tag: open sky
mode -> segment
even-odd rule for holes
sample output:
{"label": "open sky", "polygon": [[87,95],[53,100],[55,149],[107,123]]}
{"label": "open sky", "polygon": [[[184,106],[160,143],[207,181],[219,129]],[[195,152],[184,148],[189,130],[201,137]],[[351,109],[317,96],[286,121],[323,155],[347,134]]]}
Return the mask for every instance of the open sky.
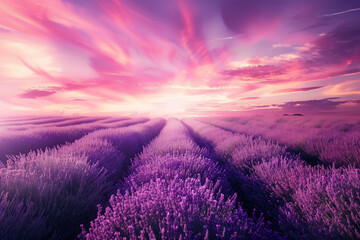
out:
{"label": "open sky", "polygon": [[336,114],[343,112],[357,113],[360,109],[360,0],[255,0],[249,1],[227,0],[27,0],[0,0],[0,115],[27,114],[103,114],[108,113],[165,115],[211,115],[276,109],[291,113],[324,111]]}

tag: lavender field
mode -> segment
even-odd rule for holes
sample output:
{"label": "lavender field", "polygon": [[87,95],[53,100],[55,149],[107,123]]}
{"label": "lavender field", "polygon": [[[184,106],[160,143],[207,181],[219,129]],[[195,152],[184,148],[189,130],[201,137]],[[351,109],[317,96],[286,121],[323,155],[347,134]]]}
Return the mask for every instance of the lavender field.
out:
{"label": "lavender field", "polygon": [[349,119],[282,116],[269,118],[257,117],[227,118],[186,118],[182,119],[107,117],[76,117],[8,118],[0,120],[0,239],[327,239],[360,239],[360,119]]}

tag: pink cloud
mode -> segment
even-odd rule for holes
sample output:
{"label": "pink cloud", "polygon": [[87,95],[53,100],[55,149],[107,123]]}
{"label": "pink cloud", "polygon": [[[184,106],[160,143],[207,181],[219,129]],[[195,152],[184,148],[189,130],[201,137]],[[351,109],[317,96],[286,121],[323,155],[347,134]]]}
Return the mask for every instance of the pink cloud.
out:
{"label": "pink cloud", "polygon": [[248,59],[247,63],[253,65],[234,69],[223,70],[223,75],[234,77],[241,79],[246,79],[254,82],[277,83],[291,81],[309,81],[322,79],[350,74],[358,73],[360,68],[360,40],[360,27],[351,24],[343,24],[334,29],[329,33],[319,37],[308,47],[297,54],[295,58],[277,57],[270,58],[268,57]]}
{"label": "pink cloud", "polygon": [[212,63],[213,61],[211,56],[206,45],[206,43],[199,29],[197,29],[194,23],[193,14],[189,5],[187,1],[178,0],[180,11],[183,18],[184,27],[181,31],[181,40],[190,58],[194,63],[200,64],[205,64]]}
{"label": "pink cloud", "polygon": [[244,98],[240,98],[240,100],[255,100],[260,98],[258,97],[242,97]]}
{"label": "pink cloud", "polygon": [[[135,108],[146,109],[154,99],[160,101],[159,106],[168,106],[171,112],[173,107],[166,102],[175,94],[177,99],[195,102],[182,107],[195,109],[246,109],[252,101],[245,102],[246,106],[239,104],[238,100],[256,100],[257,106],[268,105],[261,97],[274,93],[294,93],[298,95],[327,86],[303,87],[289,87],[293,81],[298,86],[303,86],[301,82],[340,77],[360,73],[360,29],[353,15],[342,14],[343,21],[316,19],[321,11],[336,9],[337,3],[321,1],[317,4],[307,0],[300,4],[282,0],[272,1],[244,2],[232,0],[216,1],[199,1],[177,0],[175,4],[166,0],[152,1],[141,0],[105,1],[45,0],[33,1],[5,0],[0,3],[0,76],[2,80],[0,89],[1,101],[7,104],[7,108],[33,108],[46,109],[49,103],[68,109],[71,101],[83,110],[92,112],[92,108],[101,109]],[[358,95],[358,90],[347,91],[334,85],[332,93],[341,96]],[[257,97],[244,97],[245,93]],[[220,103],[210,102],[211,99]]]}

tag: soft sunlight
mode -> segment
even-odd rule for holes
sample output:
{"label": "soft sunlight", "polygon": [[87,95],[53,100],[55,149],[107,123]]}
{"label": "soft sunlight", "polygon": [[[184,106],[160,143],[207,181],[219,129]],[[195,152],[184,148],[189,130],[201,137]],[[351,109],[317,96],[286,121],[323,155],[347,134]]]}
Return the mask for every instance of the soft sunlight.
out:
{"label": "soft sunlight", "polygon": [[360,0],[38,0],[0,0],[0,240],[201,240],[261,240],[360,239]]}
{"label": "soft sunlight", "polygon": [[[0,4],[0,75],[1,79],[0,100],[4,115],[23,115],[33,112],[71,114],[75,112],[91,115],[101,113],[121,114],[176,115],[180,114],[184,116],[197,114],[205,116],[229,110],[241,113],[250,112],[264,105],[281,111],[284,104],[294,101],[307,101],[329,99],[334,103],[334,110],[341,111],[342,101],[353,101],[359,99],[360,60],[359,55],[359,13],[357,3],[352,1],[342,4],[330,1],[316,4],[311,1],[287,1],[277,0],[271,3],[261,0],[256,4],[231,0],[190,1],[182,0],[148,2],[143,0],[99,1],[47,0],[33,1],[3,0]],[[314,112],[310,104],[306,112]],[[360,108],[354,105],[354,111]]]}

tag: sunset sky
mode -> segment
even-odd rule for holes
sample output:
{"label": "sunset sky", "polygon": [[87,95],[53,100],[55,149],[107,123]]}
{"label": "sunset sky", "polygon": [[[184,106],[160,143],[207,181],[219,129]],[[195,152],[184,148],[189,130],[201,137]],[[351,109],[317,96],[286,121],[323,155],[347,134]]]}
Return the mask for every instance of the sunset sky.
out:
{"label": "sunset sky", "polygon": [[249,1],[227,0],[22,0],[0,0],[0,115],[43,114],[142,114],[174,116],[202,116],[219,114],[279,110],[290,113],[325,112],[360,112],[360,0],[354,0],[257,0]]}

